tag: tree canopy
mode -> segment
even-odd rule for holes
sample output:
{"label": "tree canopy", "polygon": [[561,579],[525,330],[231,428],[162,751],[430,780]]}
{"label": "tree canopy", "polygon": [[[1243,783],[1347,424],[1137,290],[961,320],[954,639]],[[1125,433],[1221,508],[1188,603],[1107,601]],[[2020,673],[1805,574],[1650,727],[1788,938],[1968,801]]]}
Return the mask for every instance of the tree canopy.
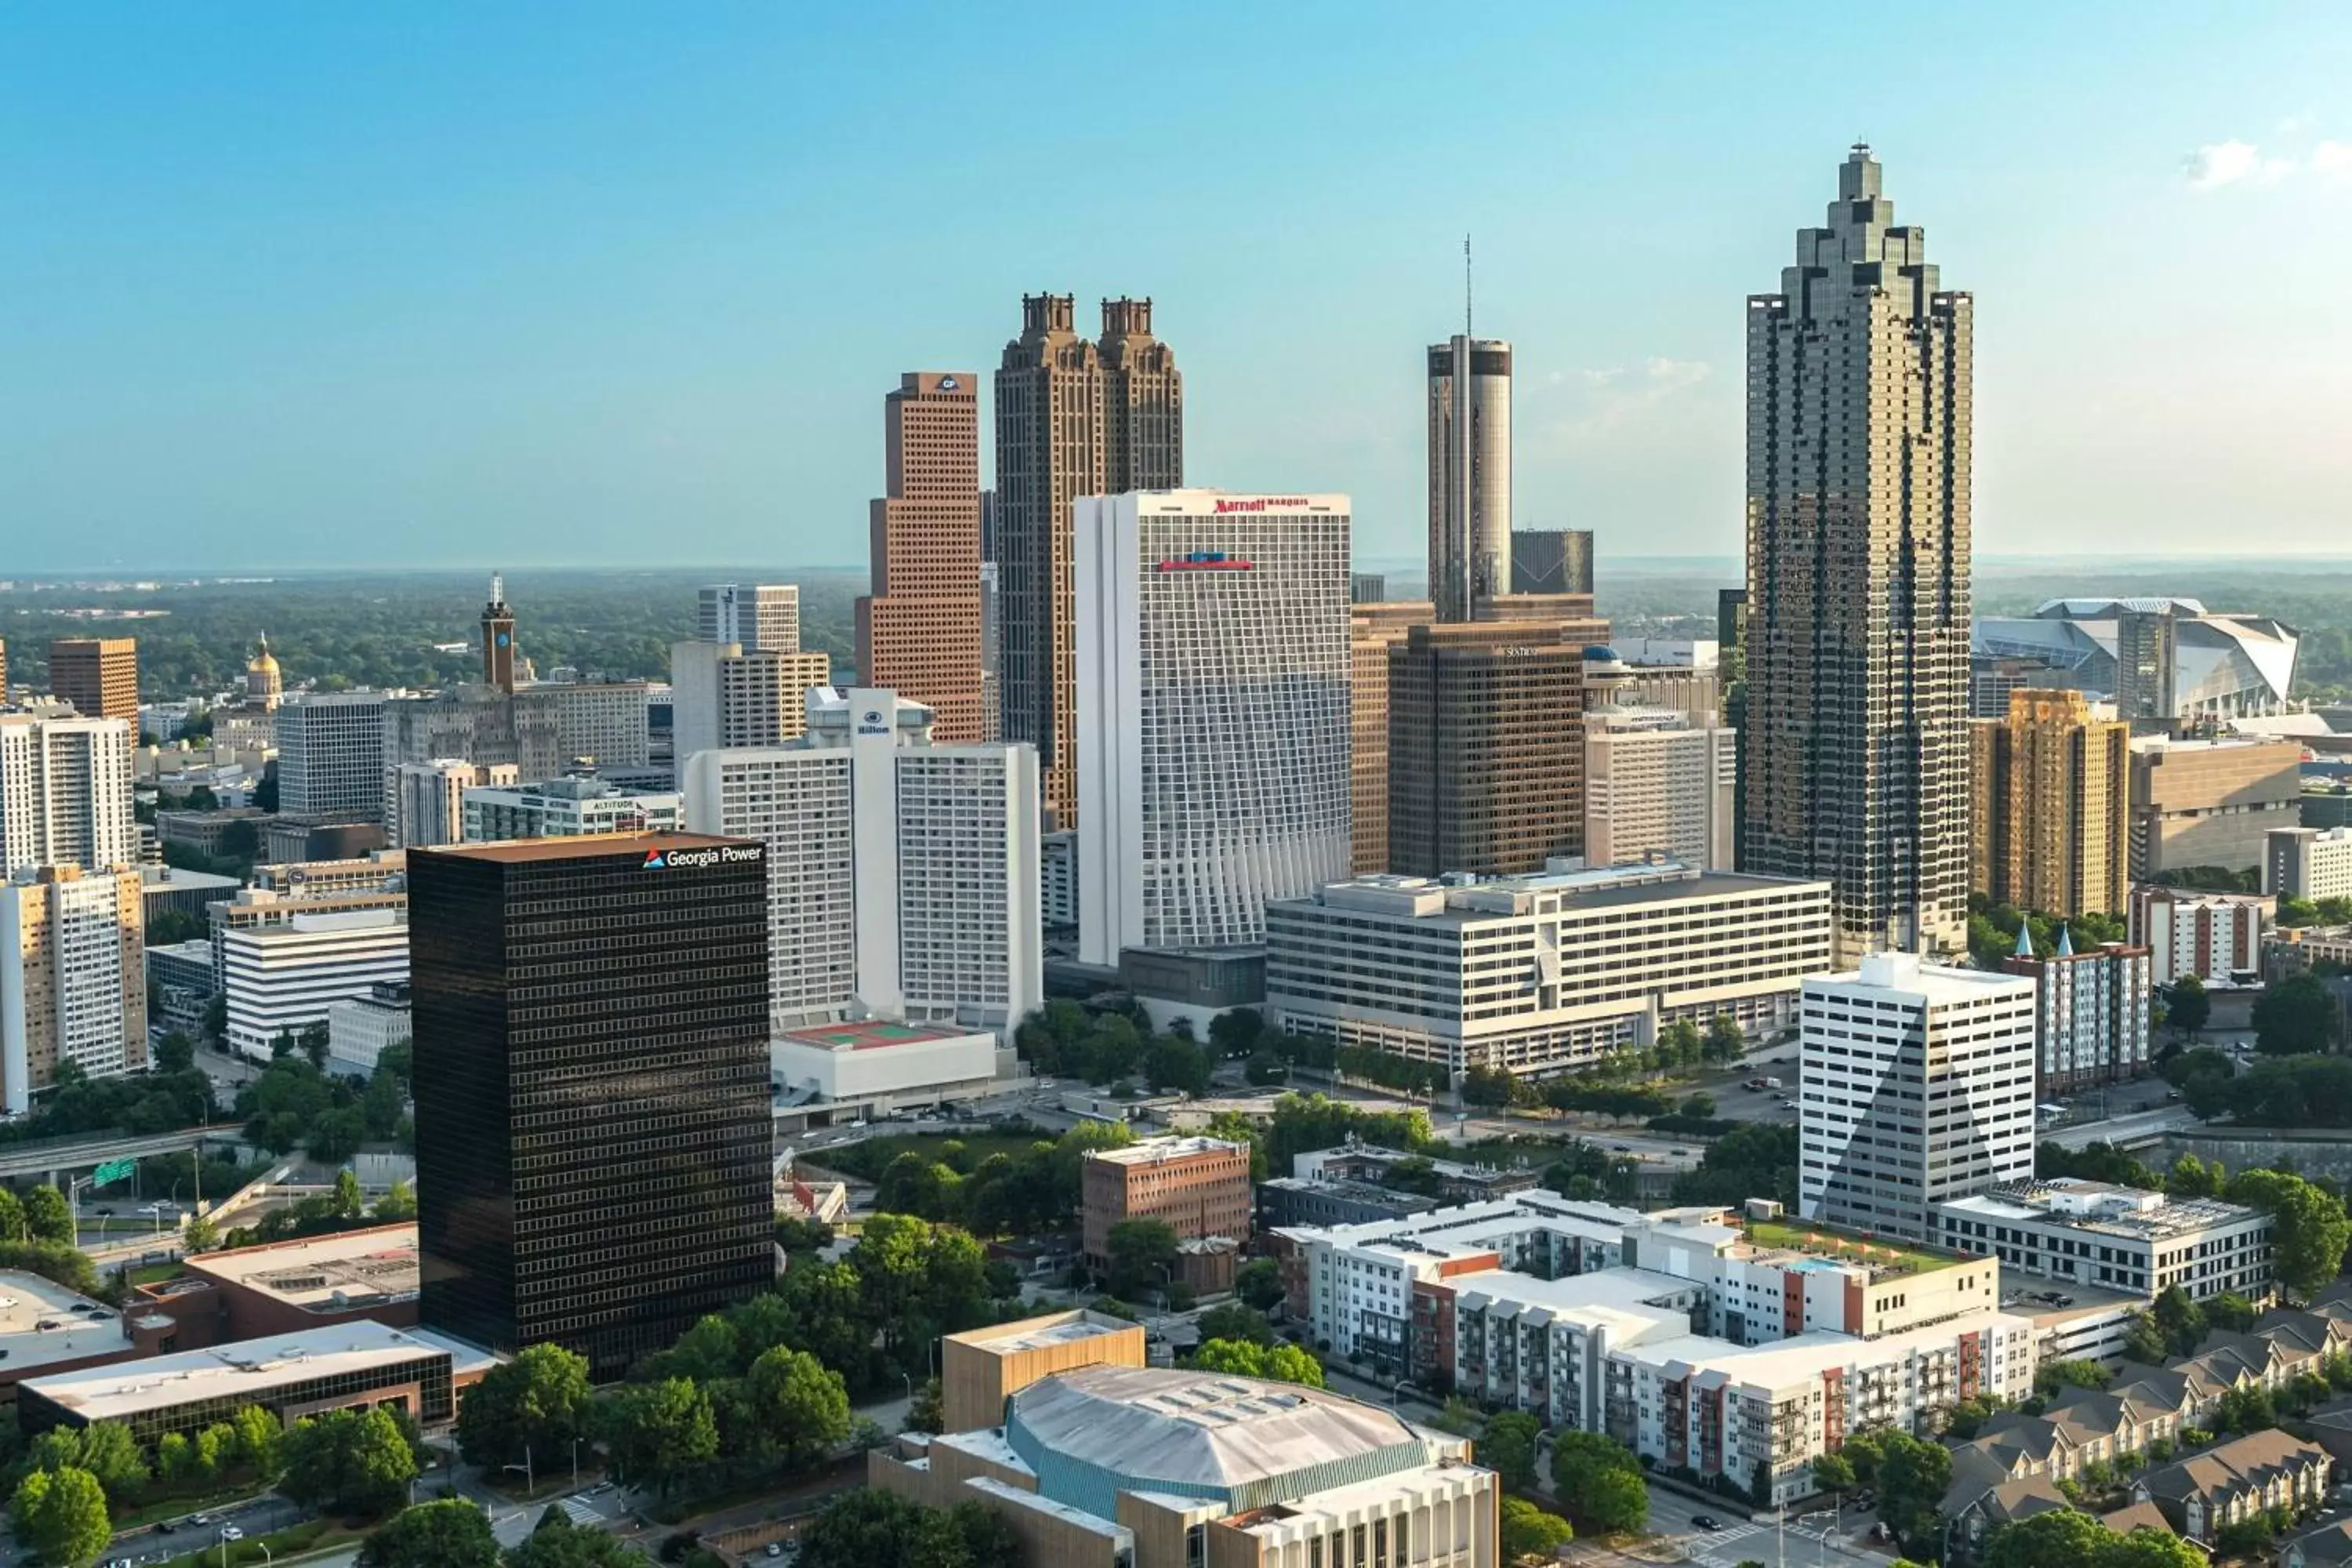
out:
{"label": "tree canopy", "polygon": [[361,1568],[499,1568],[499,1550],[489,1521],[480,1507],[468,1500],[450,1499],[420,1504],[404,1510],[373,1532],[362,1545],[357,1559]]}

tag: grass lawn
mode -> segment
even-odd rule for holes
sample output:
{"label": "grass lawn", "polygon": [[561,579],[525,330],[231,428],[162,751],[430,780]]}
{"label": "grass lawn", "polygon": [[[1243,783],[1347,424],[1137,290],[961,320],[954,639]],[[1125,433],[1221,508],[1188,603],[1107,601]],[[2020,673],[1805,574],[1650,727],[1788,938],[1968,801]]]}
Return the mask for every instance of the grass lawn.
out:
{"label": "grass lawn", "polygon": [[131,1269],[127,1276],[127,1283],[132,1287],[161,1282],[177,1277],[184,1271],[177,1260],[143,1266]]}
{"label": "grass lawn", "polygon": [[910,1151],[936,1160],[940,1144],[951,1139],[961,1142],[967,1151],[964,1164],[972,1167],[997,1152],[1018,1156],[1041,1139],[1033,1135],[963,1134],[944,1131],[935,1133],[895,1133],[867,1137],[863,1142],[809,1152],[807,1163],[876,1182],[892,1160]]}
{"label": "grass lawn", "polygon": [[1957,1255],[1924,1248],[1891,1238],[1865,1237],[1812,1224],[1749,1220],[1746,1227],[1748,1238],[1756,1246],[1792,1249],[1853,1262],[1866,1262],[1895,1277],[1945,1268],[1963,1260]]}

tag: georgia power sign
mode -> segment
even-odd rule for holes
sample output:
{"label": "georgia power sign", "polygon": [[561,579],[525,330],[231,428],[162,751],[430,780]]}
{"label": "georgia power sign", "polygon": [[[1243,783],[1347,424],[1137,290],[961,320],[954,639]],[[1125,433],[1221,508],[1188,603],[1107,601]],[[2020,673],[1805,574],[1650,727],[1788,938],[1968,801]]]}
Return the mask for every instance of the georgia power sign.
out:
{"label": "georgia power sign", "polygon": [[757,844],[677,847],[649,850],[643,863],[643,869],[703,868],[726,864],[755,863],[763,860],[764,846]]}

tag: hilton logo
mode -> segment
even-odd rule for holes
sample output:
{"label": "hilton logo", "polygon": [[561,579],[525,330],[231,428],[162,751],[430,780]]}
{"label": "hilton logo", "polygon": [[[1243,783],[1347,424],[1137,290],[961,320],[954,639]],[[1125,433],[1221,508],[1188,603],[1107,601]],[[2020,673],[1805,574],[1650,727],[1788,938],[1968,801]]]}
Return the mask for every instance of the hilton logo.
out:
{"label": "hilton logo", "polygon": [[885,736],[890,731],[880,710],[866,710],[861,716],[856,733],[865,736]]}

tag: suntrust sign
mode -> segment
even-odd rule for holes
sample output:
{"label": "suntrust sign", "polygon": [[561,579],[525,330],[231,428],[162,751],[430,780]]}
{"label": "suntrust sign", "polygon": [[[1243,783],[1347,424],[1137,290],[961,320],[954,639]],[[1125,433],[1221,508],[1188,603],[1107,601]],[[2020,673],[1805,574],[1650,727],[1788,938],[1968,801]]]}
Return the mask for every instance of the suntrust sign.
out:
{"label": "suntrust sign", "polygon": [[1259,497],[1243,499],[1219,498],[1213,502],[1216,514],[1303,510],[1311,506],[1308,499],[1302,497]]}
{"label": "suntrust sign", "polygon": [[701,868],[725,864],[756,863],[763,859],[764,845],[749,844],[654,849],[648,852],[643,865],[644,869]]}

